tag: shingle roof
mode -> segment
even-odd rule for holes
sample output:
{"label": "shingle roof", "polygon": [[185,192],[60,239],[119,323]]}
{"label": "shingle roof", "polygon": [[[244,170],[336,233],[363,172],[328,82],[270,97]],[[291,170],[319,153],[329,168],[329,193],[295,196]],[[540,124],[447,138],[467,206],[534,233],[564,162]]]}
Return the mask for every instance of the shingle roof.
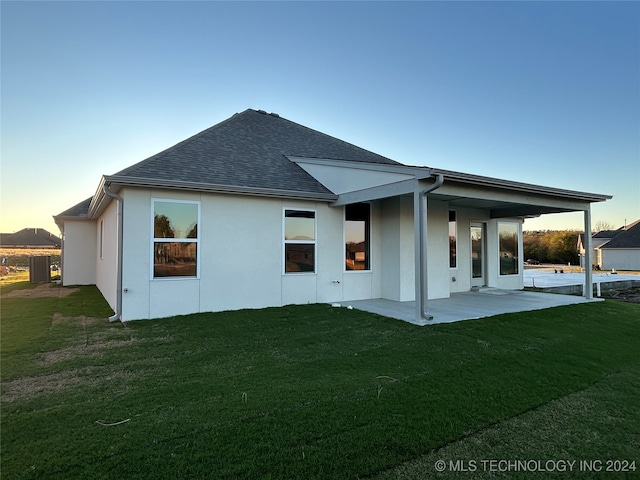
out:
{"label": "shingle roof", "polygon": [[371,163],[399,165],[395,161],[275,115],[249,109],[230,118],[172,147],[115,174],[119,178],[140,178],[165,181],[190,182],[238,187],[262,188],[319,194],[332,193],[300,167],[286,158],[285,155],[311,158],[336,159]]}
{"label": "shingle roof", "polygon": [[614,230],[603,230],[598,232],[591,237],[593,238],[612,238],[619,234],[623,230],[622,226],[620,229]]}
{"label": "shingle roof", "polygon": [[0,234],[0,245],[5,246],[16,246],[39,247],[59,247],[61,244],[61,239],[44,229],[38,228],[26,228],[17,232],[9,234]]}
{"label": "shingle roof", "polygon": [[79,203],[59,214],[54,217],[78,217],[82,218],[87,214],[89,207],[93,197],[89,197],[89,198]]}
{"label": "shingle roof", "polygon": [[629,248],[640,248],[640,219],[628,226],[612,239],[608,242],[600,247],[602,249],[607,249],[620,248],[624,249]]}

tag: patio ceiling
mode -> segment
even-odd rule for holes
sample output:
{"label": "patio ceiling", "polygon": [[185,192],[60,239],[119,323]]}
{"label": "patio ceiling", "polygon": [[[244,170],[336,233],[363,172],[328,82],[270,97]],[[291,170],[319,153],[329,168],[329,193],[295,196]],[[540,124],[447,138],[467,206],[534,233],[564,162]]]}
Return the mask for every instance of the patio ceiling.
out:
{"label": "patio ceiling", "polygon": [[[529,217],[538,216],[544,214],[576,211],[576,209],[554,205],[533,205],[524,203],[500,201],[469,197],[462,197],[433,193],[431,198],[448,202],[451,208],[460,207],[486,209],[490,211],[490,218],[525,217]],[[584,208],[579,208],[578,210],[584,210]]]}

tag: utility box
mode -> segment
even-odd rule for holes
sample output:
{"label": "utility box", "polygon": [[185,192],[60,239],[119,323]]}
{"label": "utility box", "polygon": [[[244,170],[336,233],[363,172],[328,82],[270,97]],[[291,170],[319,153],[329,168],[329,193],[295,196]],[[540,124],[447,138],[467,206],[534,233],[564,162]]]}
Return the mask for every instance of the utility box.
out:
{"label": "utility box", "polygon": [[51,265],[51,256],[29,256],[29,279],[31,283],[35,283],[50,282],[51,280],[50,263]]}

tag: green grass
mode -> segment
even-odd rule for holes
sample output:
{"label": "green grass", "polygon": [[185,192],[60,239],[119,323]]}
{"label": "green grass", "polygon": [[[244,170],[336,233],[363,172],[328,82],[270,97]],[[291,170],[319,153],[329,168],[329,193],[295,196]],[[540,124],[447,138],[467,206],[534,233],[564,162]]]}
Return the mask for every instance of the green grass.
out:
{"label": "green grass", "polygon": [[[401,479],[433,477],[468,478],[473,474],[447,471],[440,475],[434,468],[435,460],[470,462],[485,459],[625,459],[640,462],[640,306],[608,301],[422,328],[358,311],[315,305],[197,315],[110,325],[105,318],[111,313],[95,288],[86,286],[65,298],[2,298],[2,478],[356,478]],[[548,474],[506,472],[501,478],[546,478]],[[473,476],[497,477],[501,473],[476,471]],[[2,290],[27,287],[18,283]]]}

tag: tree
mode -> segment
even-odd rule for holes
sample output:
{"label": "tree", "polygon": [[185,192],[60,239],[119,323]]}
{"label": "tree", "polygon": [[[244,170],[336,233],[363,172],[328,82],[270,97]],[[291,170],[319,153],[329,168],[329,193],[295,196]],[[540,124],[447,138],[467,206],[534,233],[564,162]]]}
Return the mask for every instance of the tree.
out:
{"label": "tree", "polygon": [[599,232],[609,230],[613,230],[614,228],[610,223],[600,220],[595,225],[594,229],[594,233],[598,233]]}
{"label": "tree", "polygon": [[525,262],[528,259],[534,259],[544,263],[572,264],[576,265],[579,261],[577,250],[577,239],[580,232],[576,231],[536,231],[536,232],[523,232],[523,245]]}
{"label": "tree", "polygon": [[175,233],[170,223],[169,218],[165,215],[159,215],[157,213],[154,217],[154,238],[175,238]]}
{"label": "tree", "polygon": [[189,228],[186,238],[197,238],[198,235],[197,230],[197,223],[193,223]]}

